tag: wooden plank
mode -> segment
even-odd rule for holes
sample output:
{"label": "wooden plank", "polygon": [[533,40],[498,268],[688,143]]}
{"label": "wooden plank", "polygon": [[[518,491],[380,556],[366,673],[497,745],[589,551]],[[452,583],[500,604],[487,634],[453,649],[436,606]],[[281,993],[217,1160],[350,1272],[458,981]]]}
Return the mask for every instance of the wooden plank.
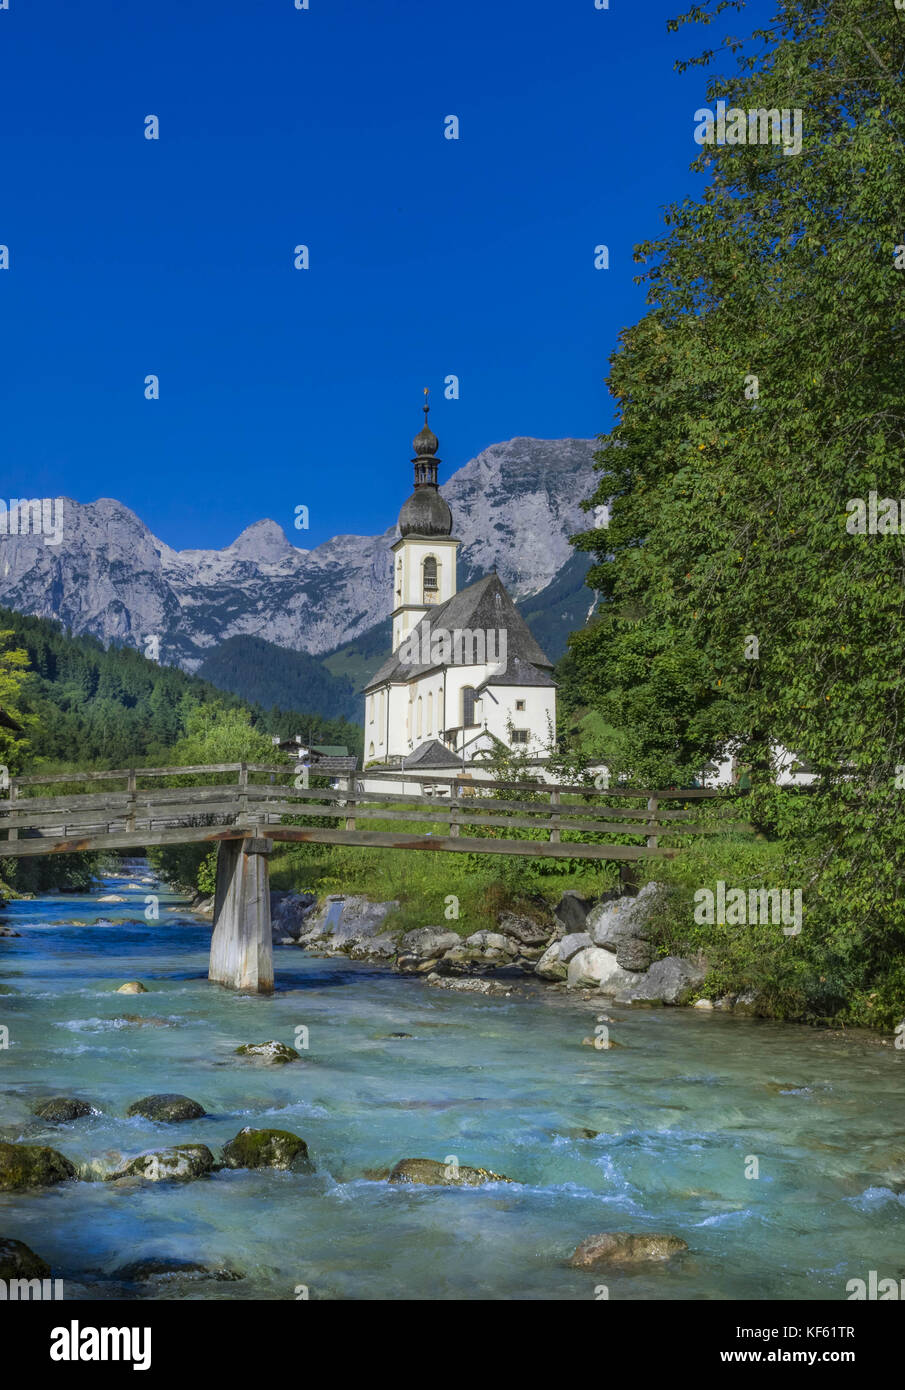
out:
{"label": "wooden plank", "polygon": [[[274,826],[267,829],[268,838],[283,841],[432,851],[475,852],[532,857],[626,860],[652,857],[673,858],[679,852],[674,850],[651,851],[639,846],[561,844],[552,846],[545,842],[436,837],[355,830]],[[75,853],[114,849],[125,849],[184,843],[211,843],[247,837],[249,828],[232,827],[180,828],[159,831],[119,832],[48,840],[21,840],[13,844],[0,841],[0,858],[25,857],[51,853]]]}

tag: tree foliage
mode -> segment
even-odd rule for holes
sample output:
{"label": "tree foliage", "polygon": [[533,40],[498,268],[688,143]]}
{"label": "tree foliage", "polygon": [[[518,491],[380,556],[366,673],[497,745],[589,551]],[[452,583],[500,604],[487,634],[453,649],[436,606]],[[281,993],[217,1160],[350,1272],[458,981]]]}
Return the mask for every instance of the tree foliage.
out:
{"label": "tree foliage", "polygon": [[[587,581],[606,596],[599,619],[573,639],[567,671],[572,691],[626,733],[628,765],[639,780],[668,785],[688,779],[713,753],[736,748],[752,768],[752,815],[786,842],[788,879],[806,889],[807,936],[792,946],[813,995],[825,994],[828,1011],[890,1020],[905,1007],[905,980],[895,964],[905,946],[902,871],[905,704],[902,664],[905,532],[858,535],[847,529],[849,500],[903,496],[905,273],[903,269],[905,162],[905,16],[888,0],[790,0],[750,39],[725,39],[736,70],[708,78],[708,106],[801,109],[804,141],[797,156],[771,144],[706,145],[692,167],[708,178],[702,194],[667,208],[665,235],[636,249],[648,290],[648,313],[623,333],[609,376],[620,414],[599,466],[608,468],[588,508],[613,500],[609,527],[576,538],[596,559]],[[793,751],[820,773],[816,792],[806,797],[785,797],[771,787],[771,747],[776,742]],[[737,5],[703,3],[672,25],[705,24]]]}

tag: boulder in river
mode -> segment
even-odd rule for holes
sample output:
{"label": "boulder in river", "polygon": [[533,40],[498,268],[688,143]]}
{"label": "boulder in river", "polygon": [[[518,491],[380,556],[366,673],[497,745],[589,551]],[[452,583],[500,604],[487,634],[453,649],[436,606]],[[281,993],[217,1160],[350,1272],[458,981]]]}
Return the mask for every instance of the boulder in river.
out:
{"label": "boulder in river", "polygon": [[395,1184],[406,1183],[434,1186],[477,1186],[491,1182],[512,1182],[512,1179],[485,1169],[421,1158],[402,1159],[391,1170],[388,1181]]}
{"label": "boulder in river", "polygon": [[529,917],[509,912],[501,912],[497,920],[498,930],[504,936],[514,940],[529,951],[541,951],[550,941],[554,929],[549,925],[542,924]]}
{"label": "boulder in river", "polygon": [[569,1260],[570,1266],[577,1268],[592,1268],[598,1265],[610,1263],[634,1264],[653,1261],[665,1261],[688,1249],[687,1243],[680,1238],[667,1234],[635,1234],[624,1232],[593,1234],[579,1244]]}
{"label": "boulder in river", "polygon": [[76,1178],[76,1170],[73,1164],[55,1149],[46,1146],[17,1144],[0,1141],[0,1191],[11,1191],[46,1186]]}
{"label": "boulder in river", "polygon": [[196,1261],[162,1258],[148,1258],[130,1262],[114,1270],[112,1277],[117,1281],[134,1283],[143,1282],[158,1278],[173,1278],[178,1277],[198,1279],[212,1279],[218,1281],[232,1281],[244,1279],[245,1275],[241,1272],[223,1267],[211,1266]]}
{"label": "boulder in river", "polygon": [[123,903],[128,901],[126,897],[116,894],[106,894],[97,898],[96,901],[106,903]]}
{"label": "boulder in river", "polygon": [[0,937],[14,938],[22,935],[8,926],[0,925]]}
{"label": "boulder in river", "polygon": [[458,992],[479,994],[484,996],[497,997],[511,997],[511,987],[504,983],[483,978],[466,977],[460,978],[449,977],[433,972],[427,976],[427,984],[432,987],[439,987]]}
{"label": "boulder in river", "polygon": [[631,982],[623,988],[614,977],[611,988],[609,984],[602,986],[605,992],[614,994],[619,1002],[635,1004],[653,1004],[680,1005],[689,1001],[707,975],[707,965],[701,960],[670,956],[655,960],[646,972],[631,977]]}
{"label": "boulder in river", "polygon": [[274,1040],[253,1044],[249,1043],[241,1045],[234,1050],[236,1054],[253,1060],[264,1065],[282,1065],[297,1060],[301,1060],[300,1055],[296,1050],[284,1043]]}
{"label": "boulder in river", "polygon": [[33,1108],[32,1113],[39,1118],[52,1123],[67,1123],[86,1116],[100,1114],[99,1109],[85,1101],[74,1098],[62,1097],[54,1097],[36,1104]]}
{"label": "boulder in river", "polygon": [[127,1116],[141,1116],[152,1121],[174,1123],[202,1117],[207,1113],[199,1103],[183,1095],[168,1093],[150,1095],[137,1101],[127,1109]]}
{"label": "boulder in river", "polygon": [[140,994],[148,992],[145,986],[140,981],[129,981],[118,987],[117,992],[128,994]]}
{"label": "boulder in river", "polygon": [[107,1176],[108,1181],[131,1177],[137,1177],[152,1182],[165,1181],[188,1182],[208,1174],[214,1169],[214,1156],[205,1144],[186,1143],[154,1151],[148,1151],[129,1160],[121,1167]]}
{"label": "boulder in river", "polygon": [[24,1243],[14,1239],[0,1237],[0,1279],[7,1281],[14,1279],[48,1278],[51,1274],[51,1267]]}
{"label": "boulder in river", "polygon": [[578,952],[573,956],[568,965],[567,982],[570,989],[596,986],[608,993],[623,991],[635,984],[642,977],[626,971],[620,967],[614,954],[600,947],[590,946]]}
{"label": "boulder in river", "polygon": [[412,930],[404,934],[400,943],[396,964],[398,970],[408,973],[425,973],[433,970],[438,960],[446,952],[461,945],[461,938],[457,933],[447,929],[429,926]]}
{"label": "boulder in river", "polygon": [[225,1166],[230,1169],[247,1168],[271,1168],[284,1170],[311,1167],[307,1145],[299,1136],[287,1131],[275,1129],[257,1129],[245,1127],[223,1147],[222,1159]]}

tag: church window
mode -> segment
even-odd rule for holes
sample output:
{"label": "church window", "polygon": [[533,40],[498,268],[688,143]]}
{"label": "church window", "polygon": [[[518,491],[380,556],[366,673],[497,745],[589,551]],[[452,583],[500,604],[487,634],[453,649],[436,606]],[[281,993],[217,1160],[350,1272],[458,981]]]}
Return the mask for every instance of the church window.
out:
{"label": "church window", "polygon": [[428,556],[424,559],[422,568],[423,580],[423,603],[427,604],[436,603],[438,591],[438,567],[436,557]]}
{"label": "church window", "polygon": [[528,743],[529,731],[526,729],[513,729],[511,733],[511,745],[524,745]]}
{"label": "church window", "polygon": [[385,701],[385,696],[383,691],[381,691],[379,701],[379,716],[381,727],[384,723]]}
{"label": "church window", "polygon": [[419,696],[417,700],[416,713],[416,735],[419,739],[422,735],[422,698]]}
{"label": "church window", "polygon": [[525,700],[515,700],[515,707],[516,711],[525,711],[526,705]]}
{"label": "church window", "polygon": [[427,698],[426,718],[427,720],[427,733],[430,734],[433,732],[433,693],[428,691]]}
{"label": "church window", "polygon": [[373,759],[375,755],[375,748],[373,742],[369,743],[369,748],[368,755],[369,759]]}
{"label": "church window", "polygon": [[475,725],[475,691],[473,687],[467,686],[462,689],[462,722],[465,727],[469,727]]}

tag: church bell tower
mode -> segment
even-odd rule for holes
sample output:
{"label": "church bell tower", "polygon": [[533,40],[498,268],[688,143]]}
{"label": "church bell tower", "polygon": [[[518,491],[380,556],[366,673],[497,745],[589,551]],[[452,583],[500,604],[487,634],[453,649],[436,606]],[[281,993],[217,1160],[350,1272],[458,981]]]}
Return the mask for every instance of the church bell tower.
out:
{"label": "church bell tower", "polygon": [[394,653],[408,633],[435,607],[451,598],[456,593],[456,551],[460,542],[452,536],[453,515],[438,488],[438,441],[428,425],[429,405],[425,388],[424,426],[414,440],[414,491],[401,509],[398,522],[400,536],[393,546],[393,633],[392,646]]}

